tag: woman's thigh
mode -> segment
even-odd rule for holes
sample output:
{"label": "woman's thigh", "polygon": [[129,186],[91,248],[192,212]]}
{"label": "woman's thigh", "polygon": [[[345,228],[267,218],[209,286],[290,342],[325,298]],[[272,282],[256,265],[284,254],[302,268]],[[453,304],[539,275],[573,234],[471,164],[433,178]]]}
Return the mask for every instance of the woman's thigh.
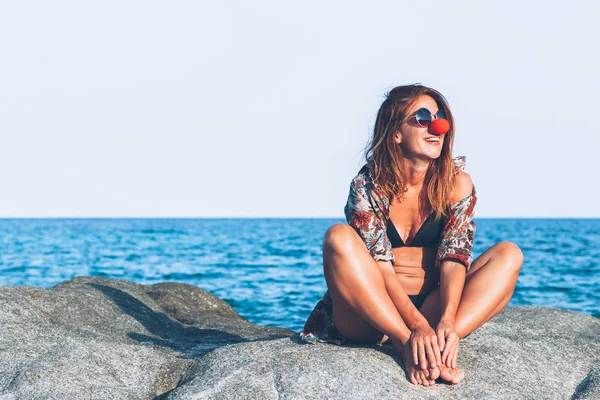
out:
{"label": "woman's thigh", "polygon": [[[378,342],[383,338],[384,334],[375,328],[358,314],[356,310],[348,303],[340,293],[333,276],[328,269],[333,268],[344,268],[344,265],[338,265],[332,266],[333,258],[329,256],[328,241],[336,240],[345,242],[338,246],[337,252],[342,248],[345,253],[345,257],[335,257],[335,262],[343,263],[344,259],[361,260],[366,260],[375,263],[368,251],[365,244],[355,231],[348,224],[337,224],[329,229],[324,242],[323,253],[324,270],[327,285],[332,302],[332,309],[335,326],[339,333],[351,341],[363,343],[374,343]],[[379,273],[378,267],[374,267],[373,273]],[[327,235],[335,235],[335,238],[327,237]]]}
{"label": "woman's thigh", "polygon": [[[441,307],[440,290],[438,286],[437,288],[430,292],[420,309],[420,311],[428,321],[431,326],[434,327],[438,324],[442,313]],[[467,272],[465,278],[465,287],[472,277],[487,264],[492,257],[497,253],[503,249],[504,243],[497,243],[485,251],[471,263],[471,267]]]}
{"label": "woman's thigh", "polygon": [[340,334],[350,341],[358,343],[377,343],[381,341],[385,335],[376,329],[366,321],[344,301],[344,299],[340,297],[335,298],[333,294],[330,292],[332,298],[333,308],[333,315],[336,328]]}

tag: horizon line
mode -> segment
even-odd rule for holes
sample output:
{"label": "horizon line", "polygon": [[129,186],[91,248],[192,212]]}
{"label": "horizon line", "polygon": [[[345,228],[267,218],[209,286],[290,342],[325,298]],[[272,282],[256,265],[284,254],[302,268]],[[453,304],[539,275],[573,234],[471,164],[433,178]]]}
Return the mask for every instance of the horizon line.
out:
{"label": "horizon line", "polygon": [[[155,219],[159,220],[166,219],[244,219],[333,219],[345,220],[345,217],[329,216],[318,216],[314,217],[298,216],[183,216],[95,216],[35,216],[31,217],[17,216],[0,216],[0,220],[19,220],[68,219]],[[588,219],[592,220],[596,219],[600,219],[600,216],[481,216],[483,217],[475,216],[473,220],[484,219]]]}

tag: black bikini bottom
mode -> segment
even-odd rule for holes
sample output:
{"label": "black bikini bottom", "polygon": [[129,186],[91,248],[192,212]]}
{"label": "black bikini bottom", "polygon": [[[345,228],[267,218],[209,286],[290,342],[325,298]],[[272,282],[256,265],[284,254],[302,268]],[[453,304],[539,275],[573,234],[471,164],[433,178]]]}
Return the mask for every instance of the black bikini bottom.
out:
{"label": "black bikini bottom", "polygon": [[429,293],[424,293],[422,294],[414,295],[410,295],[408,296],[413,303],[417,309],[420,309],[426,298]]}

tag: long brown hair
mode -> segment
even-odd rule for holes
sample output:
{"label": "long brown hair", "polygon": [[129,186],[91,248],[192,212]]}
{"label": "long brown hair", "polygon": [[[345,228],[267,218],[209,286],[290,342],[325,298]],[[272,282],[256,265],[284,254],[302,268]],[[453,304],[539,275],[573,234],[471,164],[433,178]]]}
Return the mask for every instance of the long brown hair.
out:
{"label": "long brown hair", "polygon": [[406,186],[406,175],[404,169],[404,156],[400,148],[394,141],[394,133],[398,131],[407,116],[407,111],[420,95],[428,95],[436,101],[438,108],[443,110],[450,125],[450,130],[446,133],[440,157],[432,161],[425,176],[425,185],[427,185],[427,197],[438,218],[447,217],[447,210],[451,204],[451,198],[455,177],[455,172],[452,154],[455,127],[454,120],[447,101],[443,95],[434,89],[418,84],[398,86],[387,93],[385,99],[378,112],[372,138],[366,147],[365,158],[371,169],[375,180],[382,191],[391,201],[395,197],[402,201]]}

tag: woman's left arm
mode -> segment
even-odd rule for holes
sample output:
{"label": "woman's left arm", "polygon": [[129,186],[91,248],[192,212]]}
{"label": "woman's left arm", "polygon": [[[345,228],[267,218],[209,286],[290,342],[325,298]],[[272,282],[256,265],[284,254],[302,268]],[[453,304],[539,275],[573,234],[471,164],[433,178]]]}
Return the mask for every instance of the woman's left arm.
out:
{"label": "woman's left arm", "polygon": [[451,367],[455,367],[458,350],[459,339],[455,329],[455,319],[465,282],[467,270],[470,268],[475,228],[473,220],[474,208],[476,201],[475,189],[469,175],[459,170],[453,193],[453,203],[448,220],[444,229],[444,234],[438,250],[437,263],[440,268],[440,283],[441,319],[436,329],[440,348],[442,352],[442,362]]}
{"label": "woman's left arm", "polygon": [[451,261],[443,261],[440,273],[440,296],[442,315],[436,329],[436,334],[438,338],[438,345],[441,352],[441,361],[449,367],[456,367],[456,361],[458,353],[459,338],[455,329],[455,319],[458,306],[461,298],[466,276],[466,270],[463,264]]}
{"label": "woman's left arm", "polygon": [[451,261],[444,261],[442,264],[440,274],[440,296],[442,313],[441,318],[443,320],[450,321],[454,324],[455,319],[458,306],[460,302],[465,281],[466,275],[466,270],[463,264]]}

